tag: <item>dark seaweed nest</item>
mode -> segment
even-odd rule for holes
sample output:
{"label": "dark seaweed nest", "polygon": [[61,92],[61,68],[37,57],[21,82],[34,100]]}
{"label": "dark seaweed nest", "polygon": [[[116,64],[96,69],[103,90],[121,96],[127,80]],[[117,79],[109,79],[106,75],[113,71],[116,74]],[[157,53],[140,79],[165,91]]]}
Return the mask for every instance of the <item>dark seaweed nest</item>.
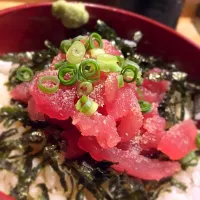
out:
{"label": "dark seaweed nest", "polygon": [[[50,124],[42,122],[32,122],[28,115],[27,106],[19,102],[11,100],[11,107],[3,107],[0,111],[0,122],[8,129],[0,135],[0,169],[5,169],[17,175],[19,179],[17,186],[10,191],[10,195],[19,200],[26,200],[28,197],[28,190],[30,185],[36,178],[38,174],[45,166],[50,165],[58,175],[62,186],[65,192],[69,190],[68,184],[73,185],[66,199],[74,199],[73,194],[77,189],[76,200],[82,200],[86,191],[90,191],[96,199],[101,200],[152,200],[157,198],[159,192],[171,185],[175,185],[184,190],[186,187],[172,178],[165,179],[160,181],[143,181],[129,176],[125,173],[119,174],[109,167],[113,164],[107,161],[101,162],[95,162],[88,154],[76,160],[64,160],[60,162],[60,155],[67,150],[67,144],[62,140],[60,136],[62,129]],[[167,69],[166,72],[150,74],[148,78],[152,80],[168,80],[172,83],[170,89],[165,96],[159,107],[160,115],[164,117],[173,124],[184,119],[185,114],[186,98],[189,95],[195,109],[195,100],[200,90],[200,86],[186,82],[187,74],[180,72],[174,64],[164,63],[161,59],[153,57],[146,57],[137,53],[137,46],[142,37],[142,33],[138,31],[133,36],[133,41],[129,41],[118,37],[114,30],[109,27],[103,22],[98,20],[95,31],[102,35],[102,37],[111,41],[123,52],[123,56],[138,63],[143,70],[145,77],[145,72],[155,66],[163,69]],[[19,64],[19,66],[25,65],[30,67],[35,72],[48,68],[53,58],[58,52],[59,49],[46,40],[45,44],[47,48],[38,52],[12,53],[7,54],[0,57],[1,60],[8,61]],[[9,90],[21,82],[16,79],[16,68],[10,74],[7,85]],[[11,128],[12,124],[18,121],[23,124],[23,126],[29,128],[17,138],[19,139],[12,139],[13,136],[19,134],[17,128]],[[49,200],[48,190],[45,184],[38,184],[42,191],[41,200]],[[34,158],[41,158],[40,164],[35,167],[31,166]],[[23,150],[21,155],[10,156],[12,150]],[[181,108],[177,116],[176,106],[178,103]],[[70,176],[70,182],[66,182],[65,175]],[[179,92],[179,98],[174,98],[174,94]],[[51,130],[51,134],[45,135],[47,130]],[[193,120],[195,114],[193,111]],[[34,149],[37,145],[37,150]]]}

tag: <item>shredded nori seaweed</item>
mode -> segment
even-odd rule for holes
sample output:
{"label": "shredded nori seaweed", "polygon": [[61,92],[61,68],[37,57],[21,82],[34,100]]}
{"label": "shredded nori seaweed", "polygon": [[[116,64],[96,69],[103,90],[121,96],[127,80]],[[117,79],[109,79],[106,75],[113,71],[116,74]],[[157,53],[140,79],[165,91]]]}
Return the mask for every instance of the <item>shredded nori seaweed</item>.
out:
{"label": "shredded nori seaweed", "polygon": [[10,193],[11,195],[12,196],[19,200],[26,200],[28,196],[28,193],[29,187],[31,184],[36,178],[40,170],[44,167],[44,163],[39,164],[37,167],[32,168],[32,162],[33,158],[31,157],[29,158],[27,158],[25,163],[24,166],[24,172],[20,174],[19,174],[18,178],[19,177],[18,183],[16,187],[12,189]]}
{"label": "shredded nori seaweed", "polygon": [[68,189],[65,178],[65,174],[61,168],[59,167],[58,160],[59,153],[56,149],[56,146],[54,145],[50,145],[52,146],[46,146],[44,149],[44,153],[43,151],[44,158],[47,164],[48,163],[58,175],[60,180],[60,182],[64,190],[65,191],[69,190]]}
{"label": "shredded nori seaweed", "polygon": [[37,185],[40,189],[41,187],[42,193],[42,194],[39,200],[49,200],[50,198],[49,199],[48,189],[45,184],[39,184]]}
{"label": "shredded nori seaweed", "polygon": [[[128,176],[125,172],[121,174],[114,171],[110,167],[113,163],[105,161],[101,162],[97,162],[87,155],[76,160],[66,160],[61,164],[59,160],[59,155],[67,150],[67,145],[60,137],[62,129],[53,127],[50,124],[42,122],[32,122],[28,115],[27,106],[17,101],[12,101],[11,106],[1,108],[0,113],[0,120],[7,129],[15,122],[20,121],[25,127],[29,126],[33,127],[26,131],[17,139],[13,140],[11,137],[19,133],[17,129],[10,129],[4,132],[0,136],[0,169],[5,169],[17,175],[19,179],[17,186],[11,190],[11,195],[19,200],[26,200],[28,197],[28,191],[29,187],[33,182],[39,173],[45,166],[50,165],[58,175],[62,186],[65,191],[69,190],[65,177],[66,175],[70,177],[70,181],[72,188],[67,199],[73,199],[73,194],[77,189],[76,200],[83,200],[86,190],[90,191],[97,200],[155,200],[161,191],[166,190],[166,184],[175,185],[183,190],[187,189],[183,184],[171,178],[160,180],[162,181],[144,181]],[[166,94],[159,106],[159,114],[172,122],[176,123],[184,118],[184,112],[186,97],[186,91],[191,92],[193,95],[200,92],[200,87],[186,81],[186,74],[178,70],[175,64],[168,63],[164,63],[162,59],[151,56],[144,56],[137,53],[137,45],[142,37],[142,32],[136,32],[133,36],[133,41],[125,40],[117,36],[116,32],[102,21],[98,20],[96,27],[96,31],[102,35],[102,37],[111,41],[120,49],[125,57],[138,63],[143,71],[143,76],[146,76],[146,72],[156,66],[167,71],[159,73],[152,73],[148,75],[148,79],[156,81],[161,80],[171,80],[170,90]],[[18,67],[25,65],[31,68],[35,73],[48,67],[54,56],[58,54],[58,49],[47,40],[45,43],[47,49],[36,52],[31,52],[7,54],[0,57],[1,60],[10,61],[19,65]],[[9,80],[7,86],[11,89],[21,82],[16,79],[16,68],[10,74]],[[38,184],[42,191],[40,200],[49,200],[48,190],[46,184]],[[181,114],[179,118],[175,116],[175,111],[170,108],[181,102]],[[33,169],[32,164],[33,158],[41,158],[41,163]],[[23,150],[22,155],[10,156],[11,150]],[[181,98],[173,102],[171,101],[176,91],[181,94]],[[32,144],[41,144],[41,148],[36,153],[32,147]],[[44,134],[46,130],[50,130],[52,134]],[[108,186],[106,190],[104,184]]]}
{"label": "shredded nori seaweed", "polygon": [[20,104],[14,106],[2,107],[0,110],[0,122],[3,122],[3,125],[7,128],[8,128],[14,123],[17,121],[20,121],[27,125],[31,124],[31,122],[29,118],[28,113]]}
{"label": "shredded nori seaweed", "polygon": [[46,68],[48,68],[54,57],[55,56],[58,54],[58,48],[54,46],[51,42],[47,41],[44,42],[44,43],[47,48],[37,52],[11,53],[0,56],[0,60],[8,61],[12,61],[14,63],[18,64],[18,67],[14,68],[10,73],[8,81],[6,84],[7,85],[9,89],[11,89],[22,82],[16,78],[16,72],[19,67],[23,66],[30,67],[34,73],[34,74],[38,71],[40,71]]}
{"label": "shredded nori seaweed", "polygon": [[17,129],[15,128],[11,128],[13,129],[10,129],[1,133],[0,138],[0,142],[5,139],[14,135],[18,133]]}

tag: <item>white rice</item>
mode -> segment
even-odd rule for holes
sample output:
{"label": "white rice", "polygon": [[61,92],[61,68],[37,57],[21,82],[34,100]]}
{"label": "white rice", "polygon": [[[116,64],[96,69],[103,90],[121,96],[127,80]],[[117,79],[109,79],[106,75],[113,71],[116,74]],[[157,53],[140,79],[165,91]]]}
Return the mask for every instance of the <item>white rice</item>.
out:
{"label": "white rice", "polygon": [[[188,168],[186,171],[182,171],[178,173],[174,176],[175,179],[185,184],[187,187],[186,191],[184,191],[175,186],[170,187],[170,192],[164,191],[159,194],[158,200],[200,200],[200,159],[197,166]],[[29,189],[29,199],[33,199],[38,200],[41,194],[41,189],[37,185],[41,183],[45,183],[48,189],[49,193],[50,200],[66,200],[67,192],[66,194],[60,184],[59,177],[50,166],[46,166],[39,174],[36,179],[31,185]],[[10,100],[10,96],[4,83],[6,82],[8,77],[8,73],[12,66],[12,62],[4,62],[0,61],[0,90],[1,94],[0,99],[0,107],[4,106],[9,105]],[[5,192],[3,193],[9,194],[10,190],[17,185],[18,179],[16,175],[6,170],[0,170],[0,191]],[[41,161],[38,159],[33,159],[33,167],[37,166]],[[24,128],[20,127],[19,122],[13,126],[17,127],[19,132],[23,132]],[[5,130],[0,123],[0,133]],[[16,154],[21,152],[11,152],[16,155]]]}
{"label": "white rice", "polygon": [[185,184],[187,187],[186,191],[184,191],[174,186],[173,186],[170,188],[171,192],[162,192],[159,197],[158,200],[199,200],[200,198],[200,159],[198,165],[194,167],[190,167],[186,170],[178,173],[174,176],[176,180],[177,180]]}
{"label": "white rice", "polygon": [[[46,166],[39,174],[36,179],[31,185],[29,189],[29,198],[27,199],[33,199],[37,200],[40,199],[41,191],[41,189],[36,185],[43,183],[45,183],[49,191],[49,194],[50,200],[66,200],[66,195],[67,195],[60,184],[59,178],[58,176],[50,166]],[[12,62],[6,62],[0,61],[0,94],[1,92],[0,101],[0,107],[9,105],[10,99],[11,98],[6,86],[4,84],[7,82],[8,78],[8,74],[12,66]],[[10,190],[16,186],[18,181],[18,179],[16,175],[6,170],[0,170],[0,191],[5,192],[3,193],[9,194]],[[20,133],[24,132],[24,128],[18,123],[16,123],[11,127],[14,128],[18,128],[18,132]],[[33,162],[33,167],[37,166],[40,162],[40,160],[38,159],[34,159]],[[0,133],[4,131],[5,130],[1,124],[0,125]],[[18,152],[14,151],[16,152],[11,152],[12,156],[20,153],[22,152]]]}

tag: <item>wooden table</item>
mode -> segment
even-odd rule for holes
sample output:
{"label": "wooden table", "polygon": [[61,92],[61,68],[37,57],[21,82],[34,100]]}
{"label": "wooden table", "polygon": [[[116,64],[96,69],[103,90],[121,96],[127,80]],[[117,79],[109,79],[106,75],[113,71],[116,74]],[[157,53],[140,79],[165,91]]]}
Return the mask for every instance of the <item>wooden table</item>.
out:
{"label": "wooden table", "polygon": [[[195,28],[192,22],[192,21],[197,3],[200,3],[200,0],[186,0],[186,2],[185,6],[183,10],[182,16],[180,17],[179,22],[177,27],[177,31],[189,38],[195,42],[199,44],[200,44],[200,35]],[[51,1],[49,0],[0,0],[0,9],[2,9],[14,6],[20,5],[26,3],[45,2]]]}

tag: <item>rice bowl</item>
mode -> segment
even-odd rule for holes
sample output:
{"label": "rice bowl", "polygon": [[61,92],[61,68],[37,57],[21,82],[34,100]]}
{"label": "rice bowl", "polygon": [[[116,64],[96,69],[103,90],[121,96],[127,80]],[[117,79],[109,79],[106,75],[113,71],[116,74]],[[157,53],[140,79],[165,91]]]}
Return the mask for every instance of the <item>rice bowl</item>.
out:
{"label": "rice bowl", "polygon": [[[200,193],[198,146],[198,136],[196,127],[190,118],[199,122],[196,117],[199,113],[193,111],[198,100],[199,86],[187,81],[187,74],[178,70],[174,64],[163,62],[161,58],[141,55],[135,48],[144,40],[125,40],[118,37],[113,30],[102,21],[97,21],[97,29],[93,28],[97,33],[84,33],[80,36],[73,39],[64,38],[60,47],[53,45],[49,42],[44,42],[47,48],[41,51],[29,52],[18,54],[5,54],[1,56],[0,81],[4,97],[0,100],[1,110],[1,127],[0,148],[7,150],[0,154],[2,156],[1,167],[0,191],[10,195],[17,199],[75,199],[79,198],[114,199],[134,198],[139,199],[197,199]],[[180,145],[174,145],[170,137],[174,134],[179,138],[179,132],[181,136]],[[130,189],[124,188],[123,181],[129,185]],[[186,92],[181,92],[177,86],[182,87]],[[87,170],[92,179],[87,179]],[[148,167],[140,163],[150,163]],[[117,189],[122,189],[121,193],[117,193]],[[166,139],[171,147],[166,146]],[[97,184],[100,180],[100,191]],[[175,87],[172,94],[171,86]],[[136,31],[132,34],[142,34]],[[86,103],[91,106],[84,107]],[[130,123],[133,118],[135,123]],[[189,69],[188,73],[194,73]],[[141,167],[137,170],[137,164]]]}

